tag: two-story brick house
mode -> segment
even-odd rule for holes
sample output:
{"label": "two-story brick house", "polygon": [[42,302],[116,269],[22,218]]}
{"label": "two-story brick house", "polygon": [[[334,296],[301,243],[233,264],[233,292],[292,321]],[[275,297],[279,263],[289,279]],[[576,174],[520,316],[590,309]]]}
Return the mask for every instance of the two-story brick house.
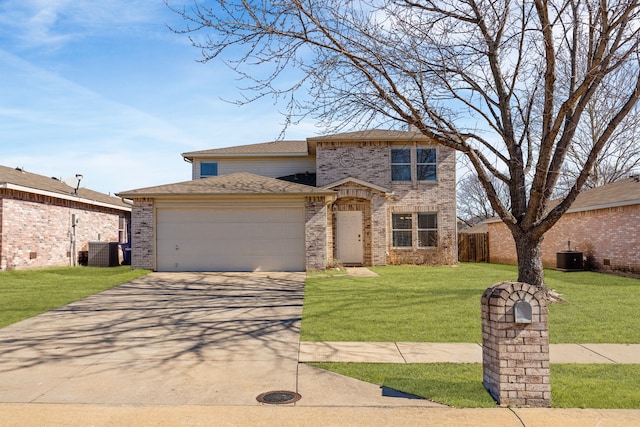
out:
{"label": "two-story brick house", "polygon": [[336,262],[351,265],[381,265],[401,263],[432,264],[452,264],[456,262],[455,151],[436,144],[419,132],[371,130],[309,138],[305,141],[281,141],[184,153],[183,157],[192,164],[192,181],[124,192],[118,195],[133,200],[133,266],[164,271],[191,270],[286,270],[323,269]]}

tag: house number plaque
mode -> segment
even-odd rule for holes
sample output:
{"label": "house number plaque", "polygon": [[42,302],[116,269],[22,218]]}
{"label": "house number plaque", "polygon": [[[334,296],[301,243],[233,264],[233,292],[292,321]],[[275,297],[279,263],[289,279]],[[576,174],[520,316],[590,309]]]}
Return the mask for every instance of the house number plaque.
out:
{"label": "house number plaque", "polygon": [[348,168],[353,166],[355,162],[354,154],[350,152],[346,152],[340,159],[340,165],[343,167]]}

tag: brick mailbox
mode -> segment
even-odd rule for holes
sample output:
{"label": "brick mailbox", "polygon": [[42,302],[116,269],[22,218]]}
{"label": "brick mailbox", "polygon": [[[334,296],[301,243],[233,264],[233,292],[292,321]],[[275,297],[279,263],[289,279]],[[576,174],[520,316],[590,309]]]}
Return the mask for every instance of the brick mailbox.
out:
{"label": "brick mailbox", "polygon": [[487,289],[481,298],[482,312],[483,344],[483,384],[501,406],[509,405],[524,407],[551,407],[551,401],[548,320],[547,302],[543,293],[537,288],[526,283],[510,282],[501,282]]}

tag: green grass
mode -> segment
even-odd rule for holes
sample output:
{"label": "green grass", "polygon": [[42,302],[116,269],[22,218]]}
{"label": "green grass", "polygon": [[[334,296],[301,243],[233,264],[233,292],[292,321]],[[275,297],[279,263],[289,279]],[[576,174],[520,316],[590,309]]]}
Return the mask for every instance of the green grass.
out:
{"label": "green grass", "polygon": [[[380,364],[316,363],[312,365],[317,367],[418,396],[453,407],[496,407],[495,402],[482,385],[482,366],[477,364]],[[640,365],[581,365],[553,364],[551,371],[552,407],[562,408],[640,409]]]}
{"label": "green grass", "polygon": [[127,266],[110,268],[86,267],[70,267],[0,272],[0,328],[45,312],[129,281],[147,274],[148,270],[133,270]]}
{"label": "green grass", "polygon": [[[392,266],[373,268],[381,277],[311,277],[306,281],[302,326],[302,340],[311,341],[463,342],[481,342],[480,297],[486,288],[498,282],[517,279],[516,267],[503,265],[462,263],[457,267]],[[640,343],[640,280],[588,272],[561,272],[547,269],[545,276],[548,287],[561,293],[567,303],[550,305],[550,342],[555,343]],[[456,407],[485,407],[496,405],[482,385],[482,366],[478,364],[359,364],[323,363],[316,366]],[[640,365],[555,365],[550,366],[553,407],[584,408],[615,408],[640,409]]]}
{"label": "green grass", "polygon": [[588,272],[579,272],[565,273],[549,269],[545,276],[548,287],[557,290],[567,300],[567,304],[551,304],[549,308],[550,339],[552,343],[640,343],[640,280],[636,279]]}
{"label": "green grass", "polygon": [[482,385],[482,368],[480,364],[384,364],[372,363],[368,364],[352,363],[314,363],[310,365],[368,382],[418,396],[453,407],[496,407],[494,400]]}
{"label": "green grass", "polygon": [[640,365],[606,364],[583,365],[551,364],[551,373],[552,399],[554,407],[571,408],[636,409],[640,409]]}
{"label": "green grass", "polygon": [[[308,278],[306,282],[301,337],[305,341],[390,341],[429,342],[481,342],[480,297],[486,288],[500,281],[517,279],[516,267],[503,265],[462,263],[457,267],[392,266],[373,268],[381,277],[357,277],[341,276]],[[550,305],[550,339],[552,343],[640,343],[640,280],[588,272],[565,273],[549,269],[546,273],[546,281],[549,287],[561,293],[568,303]]]}

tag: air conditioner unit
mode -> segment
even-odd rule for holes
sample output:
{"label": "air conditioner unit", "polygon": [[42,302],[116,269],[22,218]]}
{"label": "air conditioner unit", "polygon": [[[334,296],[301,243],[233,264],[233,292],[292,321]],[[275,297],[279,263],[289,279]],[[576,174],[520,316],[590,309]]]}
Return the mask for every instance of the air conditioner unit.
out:
{"label": "air conditioner unit", "polygon": [[110,267],[119,265],[119,250],[117,242],[89,242],[88,261],[88,266],[103,267]]}

